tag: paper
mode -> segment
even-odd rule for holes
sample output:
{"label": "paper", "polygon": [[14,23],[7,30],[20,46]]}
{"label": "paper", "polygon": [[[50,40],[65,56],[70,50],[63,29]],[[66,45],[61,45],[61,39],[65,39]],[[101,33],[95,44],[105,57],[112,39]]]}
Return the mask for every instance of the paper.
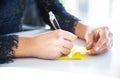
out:
{"label": "paper", "polygon": [[71,53],[69,55],[60,57],[58,60],[77,60],[82,59],[88,56],[87,52],[88,53],[91,51],[89,50],[88,50],[84,47],[74,47],[71,49]]}

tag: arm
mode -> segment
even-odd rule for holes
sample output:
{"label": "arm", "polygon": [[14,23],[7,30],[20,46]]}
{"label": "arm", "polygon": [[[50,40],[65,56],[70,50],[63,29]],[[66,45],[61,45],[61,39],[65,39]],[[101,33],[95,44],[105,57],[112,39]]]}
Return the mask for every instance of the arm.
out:
{"label": "arm", "polygon": [[21,36],[17,36],[13,35],[9,36],[0,36],[0,63],[4,63],[7,62],[12,61],[13,58],[20,57],[32,57],[44,59],[56,59],[63,55],[65,55],[69,54],[71,49],[73,46],[72,41],[77,38],[76,37],[75,35],[66,31],[60,30],[56,30],[52,31],[49,31],[44,33],[38,34],[30,37],[24,36],[26,37]]}

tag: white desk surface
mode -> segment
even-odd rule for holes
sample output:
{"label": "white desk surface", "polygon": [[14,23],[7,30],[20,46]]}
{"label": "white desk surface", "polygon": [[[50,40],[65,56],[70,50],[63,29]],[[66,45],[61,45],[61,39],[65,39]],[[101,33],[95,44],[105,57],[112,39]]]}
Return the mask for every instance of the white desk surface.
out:
{"label": "white desk surface", "polygon": [[[13,63],[5,64],[0,64],[0,80],[25,80],[23,79],[30,80],[40,80],[41,78],[44,79],[56,79],[65,79],[69,80],[68,79],[72,80],[70,79],[76,80],[74,79],[81,80],[79,79],[86,80],[119,80],[120,76],[120,49],[119,51],[120,45],[120,37],[118,37],[117,35],[113,38],[115,39],[114,43],[114,47],[108,52],[107,53],[95,56],[89,56],[88,58],[80,60],[44,60],[32,58],[27,58],[15,59]],[[37,30],[28,32],[20,33],[22,35],[33,35],[41,32],[41,30]],[[74,44],[77,45],[85,45],[85,43],[84,42],[80,40],[76,40]]]}

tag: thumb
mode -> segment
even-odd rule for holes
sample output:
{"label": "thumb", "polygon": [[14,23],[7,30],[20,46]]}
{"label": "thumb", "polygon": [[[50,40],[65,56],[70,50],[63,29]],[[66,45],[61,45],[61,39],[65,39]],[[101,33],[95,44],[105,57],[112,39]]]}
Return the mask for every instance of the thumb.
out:
{"label": "thumb", "polygon": [[93,41],[94,43],[93,39],[93,35],[91,34],[86,34],[85,38],[86,42],[86,48],[88,49],[92,49],[93,45]]}

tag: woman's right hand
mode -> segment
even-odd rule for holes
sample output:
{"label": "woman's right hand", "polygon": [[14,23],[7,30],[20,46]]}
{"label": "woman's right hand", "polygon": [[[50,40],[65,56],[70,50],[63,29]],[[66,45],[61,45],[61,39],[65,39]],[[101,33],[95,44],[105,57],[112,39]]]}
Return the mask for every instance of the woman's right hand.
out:
{"label": "woman's right hand", "polygon": [[19,42],[17,50],[14,51],[16,51],[16,55],[19,57],[34,57],[46,59],[56,59],[63,55],[67,55],[69,54],[72,47],[73,47],[73,43],[72,42],[78,37],[73,34],[69,32],[62,30],[53,30],[55,31],[51,31],[40,34],[26,39],[24,44],[24,40],[19,40]]}

